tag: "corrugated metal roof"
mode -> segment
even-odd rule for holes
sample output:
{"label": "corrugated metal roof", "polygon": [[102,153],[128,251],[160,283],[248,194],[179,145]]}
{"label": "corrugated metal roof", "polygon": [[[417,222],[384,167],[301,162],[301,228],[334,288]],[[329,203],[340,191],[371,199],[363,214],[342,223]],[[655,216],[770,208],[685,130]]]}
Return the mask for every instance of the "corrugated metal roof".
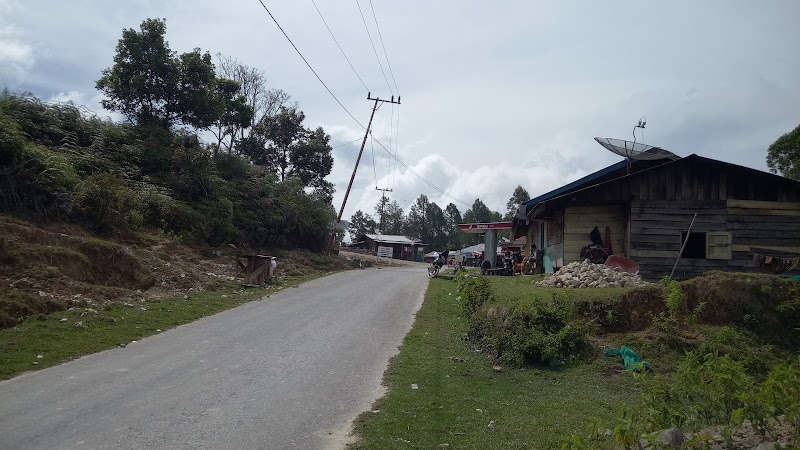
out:
{"label": "corrugated metal roof", "polygon": [[365,234],[365,236],[377,242],[389,243],[394,244],[405,244],[409,245],[413,244],[420,245],[420,242],[411,239],[405,236],[394,235],[372,234]]}

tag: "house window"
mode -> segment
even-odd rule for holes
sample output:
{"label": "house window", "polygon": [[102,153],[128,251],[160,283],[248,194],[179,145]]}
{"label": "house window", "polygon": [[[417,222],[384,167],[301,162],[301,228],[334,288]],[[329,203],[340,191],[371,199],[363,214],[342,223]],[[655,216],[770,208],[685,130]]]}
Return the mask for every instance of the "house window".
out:
{"label": "house window", "polygon": [[[732,259],[731,234],[728,232],[717,231],[719,232],[691,232],[681,255],[682,258],[717,259]],[[686,239],[687,233],[683,232],[681,235],[681,245]]]}
{"label": "house window", "polygon": [[689,233],[688,240],[687,240],[687,232],[682,232],[681,237],[681,243],[686,243],[681,254],[681,258],[706,258],[706,233],[700,232],[695,232]]}

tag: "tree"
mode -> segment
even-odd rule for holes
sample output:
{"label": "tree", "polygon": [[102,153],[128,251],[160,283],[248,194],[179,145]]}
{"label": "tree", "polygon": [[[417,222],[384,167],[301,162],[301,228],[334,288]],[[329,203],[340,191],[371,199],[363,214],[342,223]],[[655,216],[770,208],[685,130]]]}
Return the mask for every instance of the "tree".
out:
{"label": "tree", "polygon": [[[471,207],[465,211],[463,218],[465,223],[483,223],[500,221],[502,217],[498,212],[491,211],[480,199],[476,199]],[[466,239],[466,243],[475,244],[481,241],[480,235],[476,234],[471,234]]]}
{"label": "tree", "polygon": [[512,196],[508,201],[506,206],[507,208],[507,212],[504,218],[506,220],[511,220],[515,216],[517,211],[521,205],[525,204],[530,198],[529,193],[520,185],[518,185],[513,192]]}
{"label": "tree", "polygon": [[223,146],[229,153],[236,147],[236,141],[245,138],[253,127],[267,117],[275,115],[281,107],[287,104],[290,97],[285,91],[278,89],[268,89],[265,76],[263,71],[246,65],[233,58],[227,57],[217,53],[217,66],[219,74],[225,78],[239,82],[238,95],[242,96],[246,105],[252,108],[253,112],[247,125],[236,123],[226,126],[218,126],[213,131],[218,140],[219,145]]}
{"label": "tree", "polygon": [[448,245],[448,232],[447,221],[443,211],[435,202],[428,203],[428,210],[426,216],[427,228],[427,240],[423,240],[424,243],[430,244],[430,248],[439,251],[447,249]]}
{"label": "tree", "polygon": [[292,147],[289,155],[290,175],[299,177],[305,185],[318,190],[332,189],[333,185],[325,181],[324,177],[331,173],[333,165],[332,149],[329,144],[330,138],[320,126],[314,131],[307,134],[302,140]]}
{"label": "tree", "polygon": [[429,243],[425,241],[429,236],[426,222],[429,204],[428,198],[423,194],[421,194],[410,208],[404,227],[404,233],[409,236],[421,239],[424,243]]}
{"label": "tree", "polygon": [[767,164],[771,172],[780,174],[789,178],[800,180],[800,124],[794,130],[779,137],[768,149]]}
{"label": "tree", "polygon": [[[251,112],[243,98],[236,98],[240,86],[236,82],[217,78],[210,54],[202,52],[198,49],[177,56],[169,47],[165,39],[166,24],[164,19],[146,19],[140,26],[140,31],[125,28],[116,48],[113,66],[104,70],[95,86],[109,98],[102,100],[104,108],[122,113],[128,120],[139,125],[154,124],[169,130],[174,124],[182,124],[201,129],[207,129],[224,118],[225,123],[251,121]],[[225,115],[233,108],[233,113]]]}
{"label": "tree", "polygon": [[361,210],[359,210],[351,216],[348,227],[348,232],[350,233],[351,239],[356,239],[360,236],[367,233],[375,233],[376,224],[372,217],[368,214],[364,214]]}
{"label": "tree", "polygon": [[404,214],[402,209],[394,199],[391,203],[387,197],[381,197],[378,203],[375,207],[375,213],[379,221],[379,231],[384,234],[395,235],[399,235],[403,233],[404,225]]}
{"label": "tree", "polygon": [[256,164],[269,167],[283,180],[289,176],[296,176],[302,179],[307,186],[319,188],[323,186],[324,177],[330,173],[333,163],[329,142],[330,138],[321,127],[312,132],[305,128],[302,123],[305,118],[304,113],[294,108],[281,107],[277,114],[263,119],[252,131],[249,136],[241,140],[240,149]]}
{"label": "tree", "polygon": [[444,211],[444,215],[447,229],[447,246],[451,249],[456,249],[460,248],[462,241],[462,233],[458,225],[463,222],[460,212],[454,202],[447,205]]}

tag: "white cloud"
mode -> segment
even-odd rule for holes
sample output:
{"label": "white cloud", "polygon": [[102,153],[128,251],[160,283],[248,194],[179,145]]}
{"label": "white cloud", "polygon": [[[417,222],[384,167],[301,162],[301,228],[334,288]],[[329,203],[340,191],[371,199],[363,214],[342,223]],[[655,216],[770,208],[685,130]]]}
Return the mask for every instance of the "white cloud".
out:
{"label": "white cloud", "polygon": [[[32,46],[24,42],[21,38],[21,34],[14,25],[5,25],[0,21],[0,85],[9,86],[14,86],[20,83],[25,77],[34,64],[35,60],[34,52]],[[6,9],[7,7],[0,4],[0,9]]]}

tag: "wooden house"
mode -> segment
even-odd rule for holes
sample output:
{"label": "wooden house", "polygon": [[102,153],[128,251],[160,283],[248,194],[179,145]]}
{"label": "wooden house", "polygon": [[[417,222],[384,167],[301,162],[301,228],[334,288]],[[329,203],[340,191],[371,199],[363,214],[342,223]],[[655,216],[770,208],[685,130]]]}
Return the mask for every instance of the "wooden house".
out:
{"label": "wooden house", "polygon": [[424,249],[425,245],[420,240],[404,236],[376,234],[364,234],[357,237],[355,242],[350,245],[351,248],[362,249],[367,250],[379,256],[390,257],[395,259],[410,260],[416,260],[418,249]]}
{"label": "wooden house", "polygon": [[639,263],[643,277],[653,280],[669,274],[681,250],[682,243],[689,233],[674,278],[690,278],[708,270],[759,271],[752,255],[757,254],[781,257],[800,257],[800,182],[757,170],[694,155],[675,160],[634,161],[632,173],[628,174],[625,160],[531,200],[521,207],[514,221],[514,237],[526,235],[527,249],[535,243],[556,267],[581,259],[581,249],[591,243],[589,234],[596,226],[604,239],[607,229],[613,252],[630,258]]}

